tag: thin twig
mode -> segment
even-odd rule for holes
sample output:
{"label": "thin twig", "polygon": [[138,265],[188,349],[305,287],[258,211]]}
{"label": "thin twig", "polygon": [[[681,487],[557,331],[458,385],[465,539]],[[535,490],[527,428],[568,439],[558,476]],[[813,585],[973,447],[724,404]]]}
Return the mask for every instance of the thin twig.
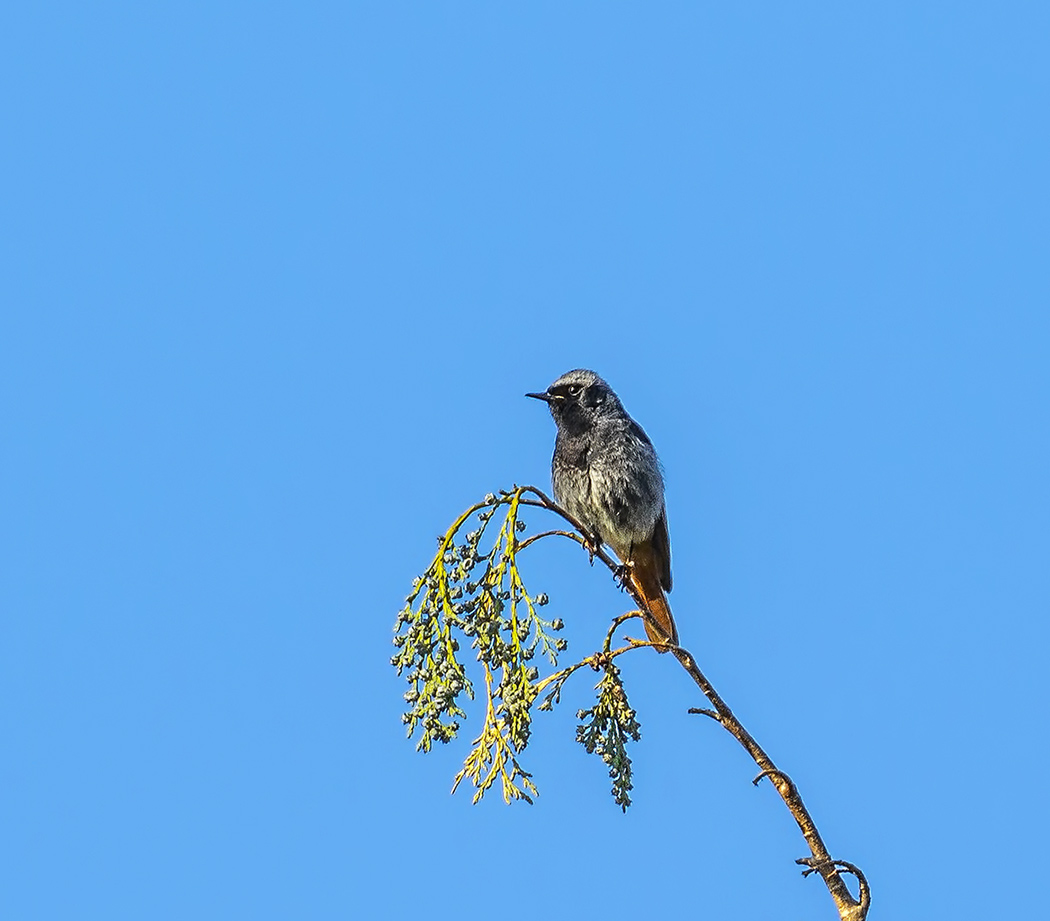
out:
{"label": "thin twig", "polygon": [[640,616],[640,611],[630,611],[613,619],[606,636],[603,646],[603,650],[608,651],[611,645],[612,637],[615,631],[620,625],[626,621]]}
{"label": "thin twig", "polygon": [[[519,552],[540,539],[551,536],[562,536],[586,546],[586,542],[578,533],[562,530],[551,530],[536,534],[517,544],[516,548]],[[521,504],[534,504],[530,502],[520,503]]]}

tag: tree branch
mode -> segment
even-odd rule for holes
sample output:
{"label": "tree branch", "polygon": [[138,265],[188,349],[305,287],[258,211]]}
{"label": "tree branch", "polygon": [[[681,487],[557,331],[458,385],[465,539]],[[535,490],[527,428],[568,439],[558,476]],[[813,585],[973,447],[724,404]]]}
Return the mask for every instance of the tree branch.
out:
{"label": "tree branch", "polygon": [[[831,857],[815,824],[794,783],[787,774],[780,770],[732,712],[699,668],[691,653],[682,647],[672,647],[671,651],[710,703],[714,709],[694,708],[689,712],[710,716],[726,729],[748,753],[761,770],[752,783],[758,785],[763,778],[768,778],[778,792],[798,826],[809,848],[811,856],[798,859],[797,863],[806,867],[802,874],[819,873],[835,903],[841,921],[865,921],[870,904],[870,887],[864,874],[854,865]],[[592,561],[596,557],[616,576],[622,568],[601,546],[593,546],[582,524],[534,486],[521,487],[522,494],[531,493],[536,499],[521,499],[520,504],[541,507],[561,516],[584,538],[579,541],[590,553]],[[631,596],[644,616],[652,617],[644,600],[629,579],[622,580],[622,586]],[[857,878],[860,895],[855,898],[845,883],[839,868]],[[615,627],[629,614],[613,622]]]}

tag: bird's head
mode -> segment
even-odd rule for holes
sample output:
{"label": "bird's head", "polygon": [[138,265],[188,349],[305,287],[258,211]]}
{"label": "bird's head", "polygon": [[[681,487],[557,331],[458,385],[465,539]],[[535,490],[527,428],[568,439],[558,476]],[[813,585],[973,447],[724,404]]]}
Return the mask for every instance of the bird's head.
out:
{"label": "bird's head", "polygon": [[604,380],[594,372],[586,369],[576,369],[563,374],[542,393],[529,393],[525,395],[546,402],[557,425],[571,433],[582,432],[594,425],[602,416],[622,414],[623,410],[619,400],[614,392]]}

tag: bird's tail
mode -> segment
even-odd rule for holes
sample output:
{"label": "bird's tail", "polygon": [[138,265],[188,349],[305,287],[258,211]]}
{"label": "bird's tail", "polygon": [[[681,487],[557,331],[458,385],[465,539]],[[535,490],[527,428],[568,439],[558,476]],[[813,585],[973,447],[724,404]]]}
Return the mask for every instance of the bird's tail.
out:
{"label": "bird's tail", "polygon": [[656,644],[655,648],[661,653],[669,651],[669,646],[660,644],[678,645],[678,633],[672,613],[661,583],[660,568],[657,563],[651,544],[633,547],[632,558],[631,579],[648,608],[648,612],[643,611],[643,620],[649,641]]}

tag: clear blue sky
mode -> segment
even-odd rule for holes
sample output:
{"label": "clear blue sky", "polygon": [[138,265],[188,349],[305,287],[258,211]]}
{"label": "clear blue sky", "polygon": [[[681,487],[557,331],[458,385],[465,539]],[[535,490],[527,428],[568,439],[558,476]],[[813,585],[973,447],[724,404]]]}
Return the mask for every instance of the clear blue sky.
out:
{"label": "clear blue sky", "polygon": [[[1050,181],[1050,14],[1045,3],[851,4],[33,4],[8,11],[1,35],[0,408],[0,625],[0,914],[15,921],[186,919],[628,918],[821,919],[835,916],[822,883],[797,874],[804,843],[771,787],[752,788],[753,764],[716,724],[685,714],[700,698],[670,657],[636,655],[623,668],[644,732],[635,749],[635,805],[625,817],[609,798],[604,767],[573,741],[574,711],[590,699],[590,676],[571,684],[560,712],[539,717],[526,762],[542,792],[533,808],[448,794],[470,738],[423,758],[403,738],[401,684],[388,665],[393,618],[438,533],[471,501],[512,482],[546,485],[554,428],[543,407],[522,397],[574,366],[598,369],[653,438],[665,465],[681,638],[748,727],[798,783],[834,854],[864,867],[874,887],[873,919],[988,919],[1026,911],[1045,877],[1050,480]],[[564,546],[529,574],[582,656],[625,605],[609,579]]]}

